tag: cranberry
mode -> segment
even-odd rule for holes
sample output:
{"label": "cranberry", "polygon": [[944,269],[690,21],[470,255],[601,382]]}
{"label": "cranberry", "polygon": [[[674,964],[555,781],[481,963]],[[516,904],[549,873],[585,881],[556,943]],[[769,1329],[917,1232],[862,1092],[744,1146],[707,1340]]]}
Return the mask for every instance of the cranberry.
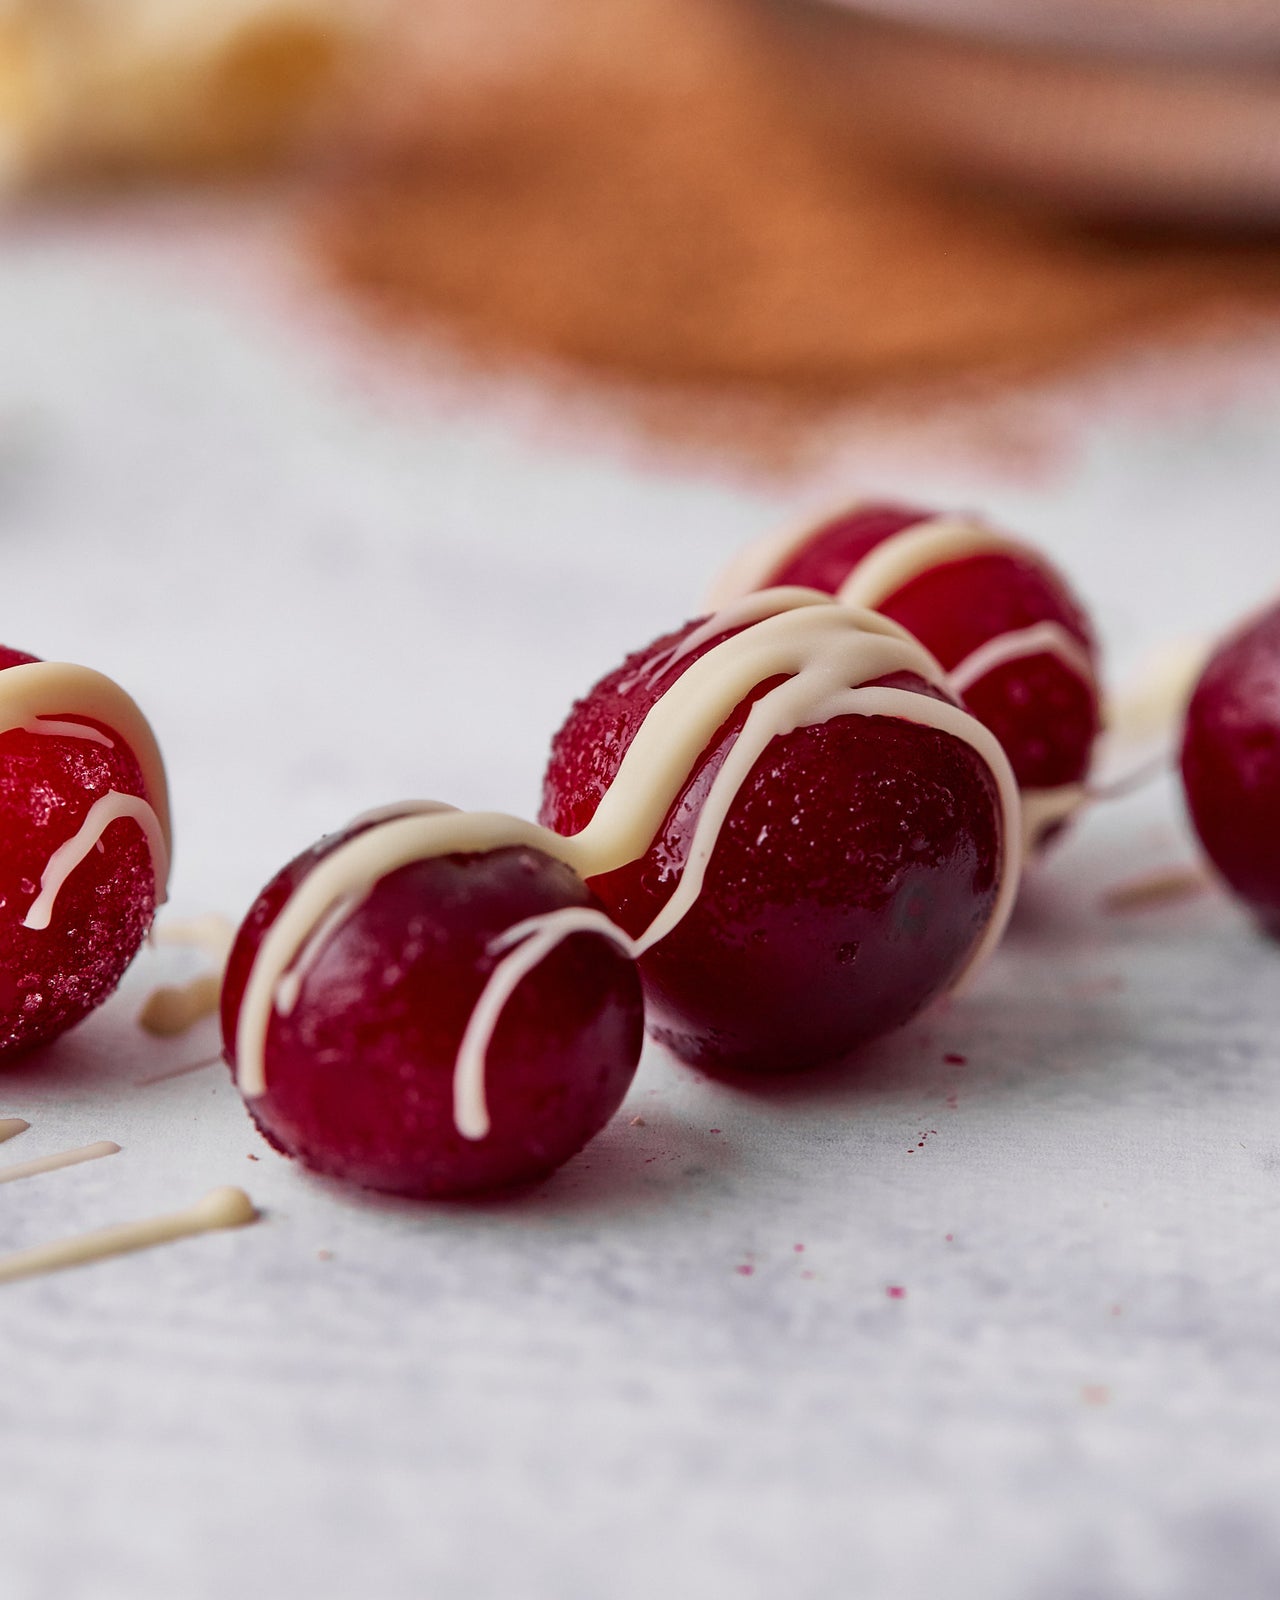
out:
{"label": "cranberry", "polygon": [[1201,675],[1188,707],[1181,753],[1181,771],[1191,817],[1203,847],[1226,883],[1272,934],[1280,938],[1280,609],[1278,605],[1239,629],[1216,650]]}
{"label": "cranberry", "polygon": [[[857,1045],[904,1023],[958,979],[999,934],[1016,881],[1016,792],[999,744],[950,697],[927,653],[888,622],[795,592],[755,595],[701,624],[690,624],[633,655],[578,702],[553,742],[540,819],[564,835],[589,883],[639,946],[651,1031],[685,1060],[714,1070],[787,1071],[845,1058]],[[637,854],[596,839],[602,817],[631,803],[619,769],[637,741],[657,754],[677,746],[688,751],[669,787],[656,789],[655,826]],[[723,667],[749,658],[763,664],[754,683],[734,665],[742,692],[725,704],[714,697]],[[731,796],[706,858],[706,821],[727,790],[713,787],[730,760]],[[776,717],[769,710],[811,679],[815,696],[807,711],[794,701]],[[655,942],[657,920],[680,893],[686,909]],[[695,899],[680,888],[696,857],[707,865]],[[859,686],[868,713],[842,710],[848,691]]]}
{"label": "cranberry", "polygon": [[0,1057],[46,1042],[81,1020],[114,990],[149,929],[167,875],[168,817],[163,768],[150,730],[130,697],[102,675],[0,646],[0,1026]]}
{"label": "cranberry", "polygon": [[[1100,723],[1097,654],[1088,619],[1061,574],[1038,552],[969,518],[946,518],[917,508],[867,503],[824,521],[800,537],[750,553],[720,586],[724,597],[745,586],[794,585],[813,587],[854,603],[871,605],[912,631],[951,674],[965,705],[997,735],[1007,752],[1020,787],[1041,797],[1028,805],[1032,820],[1053,823],[1072,807],[1072,791],[1085,783]],[[892,541],[937,534],[920,558],[877,576],[867,561],[876,551],[883,562]]]}
{"label": "cranberry", "polygon": [[[409,808],[361,820],[298,856],[264,888],[239,930],[229,961],[220,1010],[226,1051],[256,1123],[271,1144],[314,1170],[373,1189],[419,1197],[475,1194],[541,1179],[574,1155],[613,1116],[633,1078],[643,1039],[641,992],[635,966],[595,897],[565,863],[538,845],[544,831],[512,819],[470,818],[446,808]],[[264,1031],[251,1016],[253,995],[260,996]]]}

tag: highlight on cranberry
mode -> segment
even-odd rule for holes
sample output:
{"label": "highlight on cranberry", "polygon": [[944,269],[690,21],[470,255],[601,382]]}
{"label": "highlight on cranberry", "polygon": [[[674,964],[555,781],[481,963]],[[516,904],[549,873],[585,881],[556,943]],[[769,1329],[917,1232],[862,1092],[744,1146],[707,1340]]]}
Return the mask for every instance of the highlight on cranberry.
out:
{"label": "highlight on cranberry", "polygon": [[1280,605],[1235,630],[1213,653],[1198,680],[1187,710],[1180,756],[1181,774],[1190,816],[1203,848],[1227,886],[1273,936],[1280,937]]}
{"label": "highlight on cranberry", "polygon": [[632,1081],[643,1043],[642,991],[628,942],[559,851],[559,841],[530,822],[425,804],[391,808],[362,818],[293,859],[262,891],[242,924],[230,955],[220,1008],[226,1055],[253,1119],[271,1144],[315,1171],[375,1190],[417,1197],[463,1196],[524,1184],[547,1176],[582,1148],[612,1117]]}
{"label": "highlight on cranberry", "polygon": [[147,934],[166,889],[171,845],[167,788],[162,760],[152,731],[135,702],[109,678],[89,669],[0,647],[0,1036],[0,1058],[48,1042],[81,1020],[113,992]]}
{"label": "highlight on cranberry", "polygon": [[845,607],[812,590],[782,589],[752,594],[703,621],[689,624],[635,653],[576,704],[554,741],[545,777],[541,821],[564,836],[568,854],[618,922],[637,943],[651,1031],[686,1061],[714,1070],[783,1072],[841,1060],[866,1041],[899,1026],[981,964],[1003,931],[1016,891],[1020,859],[1018,795],[1008,761],[993,734],[959,706],[937,661],[902,629],[882,616]]}
{"label": "highlight on cranberry", "polygon": [[712,596],[717,605],[753,590],[778,585],[801,585],[835,595],[844,604],[874,608],[909,629],[947,669],[951,688],[1003,744],[1023,795],[1028,842],[1033,847],[1046,841],[1082,801],[1101,720],[1097,649],[1088,616],[1061,573],[1036,549],[972,516],[941,514],[899,504],[867,502],[749,549],[723,574]]}

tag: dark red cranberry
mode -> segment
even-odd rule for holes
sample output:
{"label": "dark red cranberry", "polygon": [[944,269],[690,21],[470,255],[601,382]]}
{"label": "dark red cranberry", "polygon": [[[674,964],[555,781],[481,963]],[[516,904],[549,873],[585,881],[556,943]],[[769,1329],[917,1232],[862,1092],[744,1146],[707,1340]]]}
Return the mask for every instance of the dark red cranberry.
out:
{"label": "dark red cranberry", "polygon": [[[482,852],[423,855],[379,878],[325,933],[322,917],[287,1015],[273,998],[262,1061],[265,1091],[246,1095],[249,1111],[269,1142],[313,1170],[372,1189],[418,1197],[458,1196],[496,1190],[544,1178],[576,1153],[613,1116],[633,1078],[643,1040],[642,999],[634,962],[599,931],[572,932],[555,944],[520,981],[501,1010],[482,1059],[488,1132],[469,1136],[460,1129],[454,1093],[463,1037],[504,952],[494,944],[518,924],[572,908],[601,908],[569,866],[524,842]],[[262,979],[263,940],[310,875],[352,839],[398,819],[386,816],[325,839],[292,861],[261,893],[240,929],[229,962],[220,1010],[227,1057],[244,1088],[244,1039],[237,1037],[247,988]]]}
{"label": "dark red cranberry", "polygon": [[1218,648],[1202,673],[1188,708],[1181,753],[1181,770],[1190,815],[1205,851],[1230,888],[1272,934],[1280,938],[1280,609],[1279,605],[1237,631]]}
{"label": "dark red cranberry", "polygon": [[[168,814],[164,797],[149,794],[138,759],[120,730],[68,703],[49,712],[59,731],[40,732],[13,725],[0,733],[0,1026],[0,1058],[50,1040],[78,1022],[113,992],[151,926],[156,907],[158,866],[162,882],[168,862],[155,862],[146,831],[131,817],[120,816],[97,831],[89,815],[94,804],[112,794],[141,797]],[[71,867],[49,905],[41,892],[55,874],[57,852],[80,834],[86,827],[84,857]],[[8,673],[38,664],[36,657],[0,646],[0,709],[4,704]],[[42,902],[47,906],[47,925],[27,925]]]}
{"label": "dark red cranberry", "polygon": [[[1043,790],[1081,784],[1086,779],[1100,722],[1095,645],[1087,615],[1061,574],[1036,550],[1020,543],[1016,547],[941,561],[871,603],[917,636],[950,672],[991,641],[1042,624],[1057,624],[1079,647],[1086,673],[1050,652],[1029,653],[956,686],[966,706],[998,736],[1005,748],[1021,788]],[[837,594],[871,553],[895,535],[935,522],[937,513],[895,505],[867,504],[823,522],[754,576],[756,586],[799,585]]]}
{"label": "dark red cranberry", "polygon": [[[788,1071],[842,1059],[862,1043],[901,1025],[956,981],[992,923],[1008,859],[997,780],[984,758],[962,738],[893,716],[842,715],[774,737],[738,792],[711,856],[700,895],[681,922],[640,957],[651,1031],[685,1060],[712,1070]],[[714,646],[744,631],[737,626],[673,659],[671,655],[697,624],[690,624],[633,655],[576,704],[554,741],[544,783],[541,821],[563,835],[578,835],[593,818],[637,732],[672,686]],[[588,880],[620,924],[639,940],[670,897],[685,870],[692,836],[712,782],[744,725],[750,707],[779,680],[759,684],[728,716],[697,759],[645,854]],[[878,681],[940,699],[950,697],[910,673]]]}

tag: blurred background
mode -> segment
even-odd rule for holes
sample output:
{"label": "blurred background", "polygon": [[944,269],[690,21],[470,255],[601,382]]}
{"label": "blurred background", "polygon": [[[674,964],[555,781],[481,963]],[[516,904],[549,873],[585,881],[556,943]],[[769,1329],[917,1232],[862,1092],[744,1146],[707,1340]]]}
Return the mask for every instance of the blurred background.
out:
{"label": "blurred background", "polygon": [[[530,815],[552,729],[617,656],[696,612],[712,576],[746,543],[856,493],[981,511],[1060,563],[1095,615],[1112,684],[1169,641],[1219,633],[1280,584],[1280,13],[1274,0],[131,0],[0,0],[0,640],[107,672],[136,695],[166,751],[177,827],[171,916],[242,912],[283,861],[354,814],[409,794]],[[0,1343],[4,1600],[128,1600],[367,1595],[389,1600],[720,1595],[877,1600],[954,1600],[1273,1600],[1280,1591],[1276,990],[1273,952],[1214,894],[1138,914],[1105,910],[1115,885],[1195,860],[1172,782],[1094,810],[1051,857],[985,987],[887,1042],[862,1081],[743,1096],[649,1056],[630,1113],[529,1205],[440,1212],[335,1197],[256,1145],[225,1073],[154,1078],[217,1051],[214,1033],[151,1041],[134,1022],[162,955],[144,952],[120,997],[51,1052],[7,1069],[4,1104],[56,1148],[112,1136],[129,1156],[7,1191],[0,1224],[14,1246],[167,1209],[216,1183],[248,1182],[264,1227],[7,1291]]]}
{"label": "blurred background", "polygon": [[484,366],[524,365],[547,380],[588,379],[630,393],[639,425],[678,436],[707,435],[761,460],[786,458],[838,406],[917,408],[1110,363],[1141,347],[1246,342],[1280,315],[1280,14],[1265,0],[617,0],[523,0],[170,0],[0,0],[0,172],[12,206],[190,183],[262,187],[320,282],[402,346],[415,329]]}

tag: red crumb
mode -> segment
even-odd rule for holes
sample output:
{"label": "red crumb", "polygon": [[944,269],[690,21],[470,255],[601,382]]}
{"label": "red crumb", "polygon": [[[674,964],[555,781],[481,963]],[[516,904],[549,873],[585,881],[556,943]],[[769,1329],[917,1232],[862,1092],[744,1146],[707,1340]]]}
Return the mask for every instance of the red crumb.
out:
{"label": "red crumb", "polygon": [[736,1266],[735,1270],[739,1275],[746,1276],[753,1275],[755,1269],[754,1265],[747,1263],[743,1263]]}
{"label": "red crumb", "polygon": [[885,1290],[888,1298],[900,1300],[905,1298],[907,1292],[904,1287],[896,1285],[889,1285]]}
{"label": "red crumb", "polygon": [[792,1247],[796,1253],[803,1253],[805,1249],[804,1243],[797,1243]]}
{"label": "red crumb", "polygon": [[1109,1313],[1114,1317],[1119,1317],[1122,1313],[1122,1309],[1121,1305],[1117,1303],[1112,1306]]}
{"label": "red crumb", "polygon": [[710,1134],[715,1135],[721,1134],[722,1130],[719,1128],[711,1128],[709,1131]]}
{"label": "red crumb", "polygon": [[968,1058],[963,1054],[952,1052],[944,1054],[943,1059],[946,1064],[962,1066],[967,1064]]}
{"label": "red crumb", "polygon": [[1083,1403],[1090,1406],[1098,1407],[1106,1405],[1110,1400],[1111,1392],[1108,1386],[1100,1384],[1086,1384],[1081,1387],[1080,1396]]}
{"label": "red crumb", "polygon": [[324,1261],[332,1260],[333,1256],[332,1251],[325,1249],[321,1249],[317,1251],[317,1259]]}
{"label": "red crumb", "polygon": [[954,1242],[954,1234],[948,1232],[945,1236],[945,1242],[951,1243]]}

